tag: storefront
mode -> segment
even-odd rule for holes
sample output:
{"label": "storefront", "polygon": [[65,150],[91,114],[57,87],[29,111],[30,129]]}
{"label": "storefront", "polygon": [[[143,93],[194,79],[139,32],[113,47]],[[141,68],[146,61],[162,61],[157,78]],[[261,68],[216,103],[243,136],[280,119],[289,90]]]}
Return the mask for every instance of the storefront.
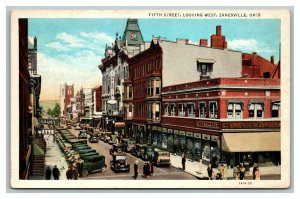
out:
{"label": "storefront", "polygon": [[222,138],[222,147],[223,155],[222,159],[228,164],[232,166],[235,166],[241,163],[245,165],[250,167],[254,164],[259,164],[260,166],[267,165],[265,166],[272,165],[276,165],[281,164],[281,155],[280,132],[244,132],[240,133],[223,133]]}

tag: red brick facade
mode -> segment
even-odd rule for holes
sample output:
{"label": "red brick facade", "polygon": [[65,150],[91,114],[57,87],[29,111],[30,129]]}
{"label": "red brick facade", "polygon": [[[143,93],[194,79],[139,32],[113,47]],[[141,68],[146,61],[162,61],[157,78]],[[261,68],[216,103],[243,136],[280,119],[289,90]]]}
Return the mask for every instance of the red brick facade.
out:
{"label": "red brick facade", "polygon": [[98,86],[100,87],[95,88],[96,96],[96,100],[95,100],[96,102],[96,106],[95,104],[96,108],[96,112],[102,112],[102,99],[101,95],[102,91],[102,86]]}

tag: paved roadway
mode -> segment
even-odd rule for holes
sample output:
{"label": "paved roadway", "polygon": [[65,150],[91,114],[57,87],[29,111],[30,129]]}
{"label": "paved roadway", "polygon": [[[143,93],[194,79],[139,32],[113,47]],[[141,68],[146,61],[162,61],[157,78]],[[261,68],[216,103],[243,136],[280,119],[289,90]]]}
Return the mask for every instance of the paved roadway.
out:
{"label": "paved roadway", "polygon": [[[109,150],[112,146],[107,143],[100,141],[97,143],[88,143],[89,146],[105,156],[106,166],[107,164],[107,170],[102,173],[100,172],[92,173],[85,177],[81,177],[80,179],[89,180],[101,179],[122,180],[127,180],[132,179],[133,173],[133,166],[136,160],[140,161],[139,162],[138,173],[138,180],[163,180],[161,179],[168,180],[196,180],[197,178],[179,169],[172,167],[173,166],[167,167],[154,167],[154,175],[148,179],[142,177],[144,161],[128,153],[127,154],[127,161],[130,165],[130,173],[116,173],[110,169],[110,161],[112,160],[112,156],[109,154]],[[79,131],[73,128],[69,130],[76,136],[78,136]]]}

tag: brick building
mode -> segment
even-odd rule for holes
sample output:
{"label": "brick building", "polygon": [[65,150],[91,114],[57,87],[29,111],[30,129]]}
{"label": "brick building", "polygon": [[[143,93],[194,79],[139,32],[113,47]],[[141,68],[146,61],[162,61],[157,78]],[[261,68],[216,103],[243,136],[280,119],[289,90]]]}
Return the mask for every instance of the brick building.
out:
{"label": "brick building", "polygon": [[67,112],[68,114],[67,108],[71,106],[71,98],[75,97],[74,96],[74,84],[70,85],[65,84],[67,83],[62,84],[64,85],[60,85],[60,96],[59,94],[60,102],[61,112],[61,116],[67,118]]}

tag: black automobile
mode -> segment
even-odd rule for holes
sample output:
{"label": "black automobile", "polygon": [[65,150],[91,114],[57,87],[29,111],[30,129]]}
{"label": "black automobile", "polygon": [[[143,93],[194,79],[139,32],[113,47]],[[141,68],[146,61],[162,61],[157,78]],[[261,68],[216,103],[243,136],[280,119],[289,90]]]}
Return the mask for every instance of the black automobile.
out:
{"label": "black automobile", "polygon": [[113,144],[111,149],[110,150],[110,154],[112,155],[116,153],[124,152],[124,145],[122,144]]}
{"label": "black automobile", "polygon": [[98,143],[99,139],[98,135],[94,134],[90,135],[89,139],[90,143]]}
{"label": "black automobile", "polygon": [[127,163],[126,158],[127,157],[125,153],[116,153],[112,155],[113,159],[110,163],[111,167],[111,169],[115,172],[130,172],[130,164]]}

